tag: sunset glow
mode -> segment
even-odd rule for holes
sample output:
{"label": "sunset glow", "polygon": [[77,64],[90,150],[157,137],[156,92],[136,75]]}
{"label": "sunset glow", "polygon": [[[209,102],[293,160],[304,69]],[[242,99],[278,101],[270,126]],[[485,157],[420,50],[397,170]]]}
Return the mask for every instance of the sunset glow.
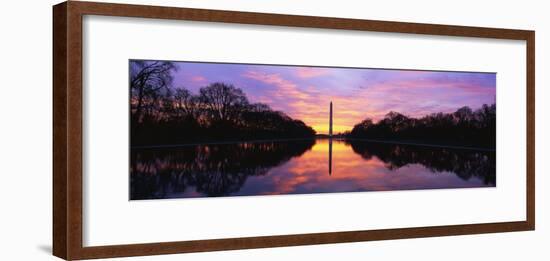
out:
{"label": "sunset glow", "polygon": [[[394,158],[385,158],[389,155],[398,156],[390,152],[398,149],[407,155],[407,150],[412,150],[416,160],[420,159],[426,163],[438,160],[431,157],[425,158],[422,153],[418,154],[418,147],[409,147],[405,149],[386,144],[382,151],[386,157],[381,158],[375,154],[367,159],[361,156],[360,152],[375,153],[366,151],[355,151],[352,144],[347,144],[343,141],[337,140],[332,143],[332,154],[329,154],[330,147],[328,138],[316,141],[312,147],[298,157],[293,157],[274,168],[259,168],[260,174],[247,176],[246,181],[233,195],[270,195],[316,193],[339,192],[381,191],[452,188],[485,187],[493,186],[493,183],[484,183],[483,179],[468,172],[472,176],[457,175],[449,171],[436,170],[417,163],[398,166],[394,162],[403,162]],[[184,153],[185,149],[180,148],[168,154],[173,157],[160,157],[155,161],[145,160],[146,164],[137,164],[138,172],[143,173],[148,177],[152,175],[167,175],[162,180],[169,180],[173,178],[177,181],[183,180],[185,176],[193,173],[198,169],[221,167],[225,170],[238,170],[239,162],[234,165],[229,161],[219,162],[215,161],[204,164],[198,163],[192,158],[193,153]],[[453,153],[451,157],[456,161],[445,163],[435,163],[441,168],[452,168],[457,167],[452,163],[482,171],[488,168],[480,168],[473,162],[461,162],[463,155]],[[173,193],[168,197],[179,198],[204,197],[204,195],[189,188]],[[226,182],[230,184],[235,176],[218,174],[217,178],[227,177]],[[207,159],[209,155],[220,155],[207,153],[200,156]],[[332,170],[330,174],[328,160],[332,160]],[[188,164],[176,163],[175,159]],[[191,157],[188,161],[184,160],[186,156]],[[199,176],[208,174],[200,172]],[[265,159],[264,165],[270,159]],[[194,171],[186,172],[189,168]]]}
{"label": "sunset glow", "polygon": [[468,106],[473,109],[478,109],[481,105],[494,103],[496,91],[496,74],[492,73],[441,72],[429,71],[312,67],[208,63],[175,62],[178,68],[174,75],[173,87],[185,87],[196,94],[200,88],[215,82],[223,82],[242,89],[251,103],[265,103],[275,110],[281,111],[293,118],[301,120],[321,134],[328,134],[329,102],[333,101],[334,111],[334,133],[352,130],[353,126],[368,117],[376,121],[382,118],[390,111],[396,111],[411,117],[418,117],[437,112],[451,112],[463,106]]}
{"label": "sunset glow", "polygon": [[456,188],[496,187],[496,73],[346,68],[163,61],[131,60],[129,64],[130,96],[130,200],[182,198],[380,191]]}

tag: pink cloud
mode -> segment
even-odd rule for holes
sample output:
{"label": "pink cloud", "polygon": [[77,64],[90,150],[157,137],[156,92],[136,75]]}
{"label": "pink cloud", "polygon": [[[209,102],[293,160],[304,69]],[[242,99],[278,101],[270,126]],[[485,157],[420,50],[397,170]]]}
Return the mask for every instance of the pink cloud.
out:
{"label": "pink cloud", "polygon": [[254,71],[248,71],[242,76],[252,79],[268,84],[278,87],[272,94],[276,97],[282,98],[295,99],[307,99],[311,96],[309,94],[303,91],[299,90],[298,85],[290,81],[285,79],[278,74],[272,74]]}
{"label": "pink cloud", "polygon": [[191,77],[191,81],[195,82],[196,83],[202,83],[207,81],[207,79],[205,77],[198,75],[196,76]]}
{"label": "pink cloud", "polygon": [[421,117],[434,112],[452,112],[463,106],[469,106],[474,109],[480,106],[484,103],[488,103],[487,98],[494,94],[494,89],[485,87],[474,82],[455,81],[444,79],[419,78],[419,79],[388,81],[371,85],[363,89],[356,95],[356,99],[362,100],[369,108],[376,108],[378,113],[369,113],[370,117],[376,120],[380,120],[389,110],[400,112],[412,117]]}
{"label": "pink cloud", "polygon": [[334,106],[339,109],[335,113],[337,120],[334,125],[350,128],[365,117],[370,112],[378,114],[361,100],[353,97],[342,96],[335,94],[322,93],[318,91],[316,87],[311,85],[303,87],[292,81],[285,79],[279,74],[268,73],[255,71],[247,71],[243,76],[275,87],[267,91],[270,99],[260,99],[260,101],[272,106],[272,108],[283,111],[294,118],[303,120],[307,124],[315,128],[321,133],[328,132],[328,117],[329,103],[333,100]]}
{"label": "pink cloud", "polygon": [[295,73],[298,77],[303,78],[310,78],[317,77],[329,74],[330,72],[331,71],[324,68],[306,67],[297,67],[295,71]]}
{"label": "pink cloud", "polygon": [[411,117],[421,117],[434,112],[451,112],[463,106],[470,106],[473,110],[488,102],[487,98],[494,92],[494,88],[486,88],[482,82],[456,80],[456,79],[420,77],[422,73],[414,72],[414,79],[397,79],[368,84],[366,88],[356,89],[351,93],[343,93],[337,90],[333,92],[324,92],[316,86],[308,83],[302,86],[300,82],[292,81],[278,73],[270,73],[259,71],[247,71],[241,76],[270,85],[270,88],[266,89],[260,101],[269,105],[274,109],[283,111],[295,119],[300,119],[321,133],[326,133],[328,124],[328,105],[332,101],[334,105],[334,124],[339,126],[339,130],[349,130],[356,124],[368,117],[376,121],[381,120],[389,111],[397,111]]}

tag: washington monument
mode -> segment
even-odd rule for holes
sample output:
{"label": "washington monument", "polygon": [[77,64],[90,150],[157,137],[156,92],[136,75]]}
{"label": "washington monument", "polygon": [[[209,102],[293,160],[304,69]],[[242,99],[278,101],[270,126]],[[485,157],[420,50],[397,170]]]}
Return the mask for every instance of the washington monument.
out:
{"label": "washington monument", "polygon": [[329,128],[329,175],[331,175],[332,171],[332,146],[333,124],[333,113],[332,100],[330,103],[330,109]]}
{"label": "washington monument", "polygon": [[333,109],[332,100],[330,103],[330,110],[329,127],[329,137],[332,137],[333,133]]}

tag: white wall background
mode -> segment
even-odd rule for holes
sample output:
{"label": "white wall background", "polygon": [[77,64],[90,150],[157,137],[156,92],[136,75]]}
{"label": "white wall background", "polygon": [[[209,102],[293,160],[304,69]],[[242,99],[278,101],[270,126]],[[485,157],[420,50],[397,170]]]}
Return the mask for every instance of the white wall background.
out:
{"label": "white wall background", "polygon": [[[549,154],[549,138],[541,134],[550,132],[550,121],[544,112],[550,110],[545,100],[549,95],[550,76],[546,74],[550,69],[550,18],[545,7],[545,1],[532,0],[511,2],[497,1],[423,1],[391,0],[366,2],[357,0],[319,1],[266,0],[262,1],[228,0],[179,1],[173,0],[111,0],[111,2],[122,2],[218,9],[386,20],[526,29],[537,30],[537,134],[537,229],[533,232],[527,232],[386,241],[233,251],[133,258],[123,260],[233,260],[307,260],[311,259],[322,260],[442,260],[549,260],[550,252],[547,246],[550,241],[550,197],[547,159]],[[0,11],[0,78],[0,176],[0,199],[2,205],[0,209],[0,260],[56,260],[51,254],[51,97],[51,6],[58,1],[6,1]]]}

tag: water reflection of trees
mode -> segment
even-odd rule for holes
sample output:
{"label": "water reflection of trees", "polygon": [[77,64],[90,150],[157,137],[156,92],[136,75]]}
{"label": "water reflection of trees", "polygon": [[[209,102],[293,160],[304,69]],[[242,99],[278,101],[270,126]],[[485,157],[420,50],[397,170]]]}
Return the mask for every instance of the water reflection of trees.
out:
{"label": "water reflection of trees", "polygon": [[496,153],[493,151],[485,151],[419,146],[395,144],[366,142],[362,141],[347,140],[346,143],[350,144],[354,152],[358,154],[363,158],[369,160],[374,156],[383,161],[388,169],[393,170],[412,164],[420,164],[435,173],[446,172],[450,172],[454,173],[463,180],[469,180],[472,176],[480,178],[486,184],[490,184],[494,185],[496,182]]}
{"label": "water reflection of trees", "polygon": [[314,145],[315,140],[304,140],[291,142],[271,142],[189,146],[170,149],[147,149],[139,150],[134,148],[131,152],[131,160],[130,195],[131,199],[142,199],[169,198],[185,192],[188,187],[193,187],[196,192],[205,196],[225,196],[238,192],[245,182],[248,176],[265,175],[269,169],[282,164],[294,157],[300,156]]}

